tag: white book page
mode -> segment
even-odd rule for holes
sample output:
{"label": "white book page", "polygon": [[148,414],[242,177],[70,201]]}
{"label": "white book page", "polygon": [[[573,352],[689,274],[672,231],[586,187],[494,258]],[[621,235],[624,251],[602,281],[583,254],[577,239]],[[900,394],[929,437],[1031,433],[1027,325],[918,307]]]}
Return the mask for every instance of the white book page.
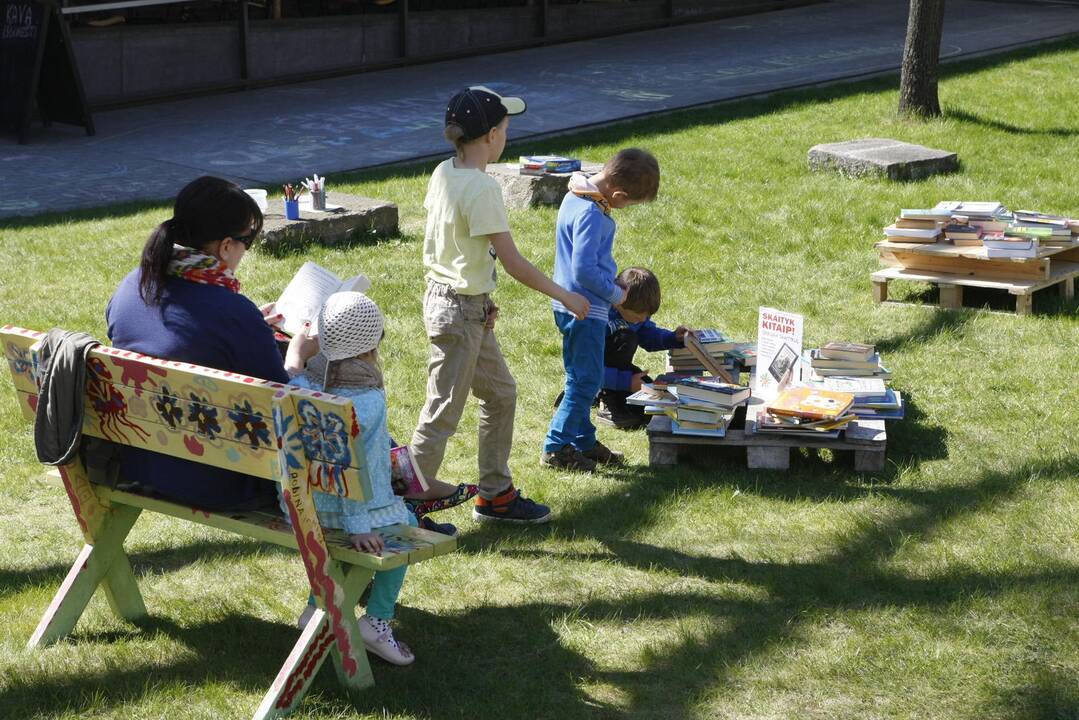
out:
{"label": "white book page", "polygon": [[365,275],[359,274],[342,282],[339,287],[335,292],[355,292],[366,293],[371,287],[371,283]]}
{"label": "white book page", "polygon": [[329,296],[338,291],[341,285],[341,280],[337,275],[313,262],[306,261],[289,283],[276,303],[275,311],[285,316],[281,326],[284,331],[291,335],[298,333],[306,322],[312,322],[310,334],[317,335],[317,319],[318,311]]}

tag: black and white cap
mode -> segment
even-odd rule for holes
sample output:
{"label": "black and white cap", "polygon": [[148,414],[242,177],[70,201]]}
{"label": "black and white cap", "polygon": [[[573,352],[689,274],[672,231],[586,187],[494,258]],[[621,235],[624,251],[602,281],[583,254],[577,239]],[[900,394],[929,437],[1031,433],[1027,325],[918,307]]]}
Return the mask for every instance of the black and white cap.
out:
{"label": "black and white cap", "polygon": [[483,136],[500,123],[505,116],[523,114],[526,109],[526,102],[518,97],[504,97],[484,86],[474,86],[456,93],[446,108],[445,125],[457,125],[464,130],[466,142]]}

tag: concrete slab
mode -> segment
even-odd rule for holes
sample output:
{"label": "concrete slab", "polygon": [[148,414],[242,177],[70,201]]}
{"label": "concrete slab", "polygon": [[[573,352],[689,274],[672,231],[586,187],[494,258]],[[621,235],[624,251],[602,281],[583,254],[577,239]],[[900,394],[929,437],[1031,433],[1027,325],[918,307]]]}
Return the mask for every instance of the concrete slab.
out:
{"label": "concrete slab", "polygon": [[[98,135],[87,138],[80,129],[57,125],[32,131],[29,146],[19,146],[11,135],[0,136],[1,217],[85,208],[124,201],[171,199],[184,183],[203,174],[219,175],[266,187],[317,173],[321,175],[450,153],[440,134],[446,99],[463,86],[481,84],[527,98],[530,110],[510,123],[510,140],[535,139],[518,150],[538,155],[548,150],[542,137],[574,129],[800,86],[895,71],[901,60],[908,6],[896,0],[839,0],[800,8],[573,43],[237,93],[209,96],[94,114]],[[988,2],[948,0],[941,55],[944,60],[1003,49],[1079,32],[1079,6],[1071,4]]]}
{"label": "concrete slab", "polygon": [[300,220],[289,220],[284,217],[284,209],[280,197],[270,200],[268,209],[265,214],[261,241],[263,246],[271,250],[300,247],[309,244],[334,245],[353,241],[365,237],[380,237],[395,234],[398,230],[398,206],[393,203],[327,190],[327,207],[339,206],[340,210],[314,211],[309,204],[301,204]]}
{"label": "concrete slab", "polygon": [[[487,172],[498,180],[507,207],[513,209],[525,209],[538,205],[559,206],[568,189],[568,184],[572,173],[547,173],[541,176],[520,175],[518,163],[498,163],[487,166]],[[602,164],[582,162],[582,171],[589,173],[597,172],[602,168]]]}
{"label": "concrete slab", "polygon": [[812,170],[833,170],[852,177],[871,176],[881,176],[896,180],[914,180],[924,178],[934,174],[952,172],[958,169],[959,161],[956,153],[890,139],[876,138],[867,138],[853,141],[815,145],[808,152],[808,163]]}

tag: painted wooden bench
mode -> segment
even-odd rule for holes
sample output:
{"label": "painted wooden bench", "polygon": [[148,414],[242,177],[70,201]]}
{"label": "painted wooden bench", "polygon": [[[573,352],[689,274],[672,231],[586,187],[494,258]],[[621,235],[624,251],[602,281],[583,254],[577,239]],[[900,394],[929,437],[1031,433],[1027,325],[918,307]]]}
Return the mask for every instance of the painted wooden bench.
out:
{"label": "painted wooden bench", "polygon": [[[59,468],[63,484],[86,543],[31,638],[28,647],[42,647],[70,635],[95,590],[100,586],[115,614],[131,621],[147,614],[123,542],[142,511],[153,511],[299,550],[317,607],[253,717],[261,719],[285,714],[297,707],[328,653],[341,683],[350,691],[372,686],[373,678],[356,619],[355,605],[376,571],[410,564],[452,551],[456,545],[455,538],[402,525],[380,530],[387,548],[378,556],[354,550],[343,532],[320,527],[311,495],[316,489],[361,501],[371,493],[361,434],[351,402],[346,398],[179,362],[167,361],[99,345],[88,355],[84,434],[221,468],[234,470],[281,483],[292,525],[277,513],[211,512],[90,482],[81,459]],[[45,334],[7,325],[0,329],[0,343],[11,371],[20,409],[32,423],[37,403],[38,343]]]}

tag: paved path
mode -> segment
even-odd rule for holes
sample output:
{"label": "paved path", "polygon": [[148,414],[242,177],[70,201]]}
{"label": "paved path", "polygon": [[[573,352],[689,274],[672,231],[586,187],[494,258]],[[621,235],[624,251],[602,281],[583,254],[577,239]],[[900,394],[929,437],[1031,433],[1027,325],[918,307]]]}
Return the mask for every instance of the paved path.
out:
{"label": "paved path", "polygon": [[[905,32],[907,2],[900,0],[838,0],[795,9],[594,40],[238,93],[197,98],[95,114],[98,135],[87,138],[80,128],[35,128],[29,145],[19,146],[11,136],[0,136],[0,218],[96,206],[128,200],[171,198],[186,181],[207,173],[233,178],[249,186],[264,186],[316,172],[326,174],[445,153],[441,130],[445,101],[457,88],[475,83],[526,97],[530,110],[511,124],[511,140],[792,87],[898,69]],[[984,53],[1079,32],[1079,5],[948,0],[942,58]]]}

